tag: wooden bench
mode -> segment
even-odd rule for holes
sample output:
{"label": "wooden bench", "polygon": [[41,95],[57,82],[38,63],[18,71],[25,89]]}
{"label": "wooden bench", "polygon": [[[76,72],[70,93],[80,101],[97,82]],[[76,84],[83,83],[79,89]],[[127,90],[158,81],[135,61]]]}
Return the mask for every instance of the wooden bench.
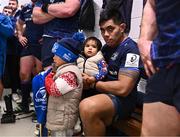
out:
{"label": "wooden bench", "polygon": [[118,121],[117,123],[112,126],[114,126],[119,129],[127,135],[130,136],[140,136],[142,123],[142,108],[136,108],[135,110],[130,117],[125,120]]}

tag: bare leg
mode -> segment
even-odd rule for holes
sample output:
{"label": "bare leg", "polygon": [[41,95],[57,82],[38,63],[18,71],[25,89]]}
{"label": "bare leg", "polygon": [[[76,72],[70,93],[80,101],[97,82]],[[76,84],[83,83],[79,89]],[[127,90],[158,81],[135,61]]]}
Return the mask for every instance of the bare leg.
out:
{"label": "bare leg", "polygon": [[145,103],[143,107],[143,116],[142,131],[141,136],[163,136],[163,135],[167,136],[171,136],[180,135],[180,114],[175,108],[175,107],[159,102],[155,102],[157,103]]}
{"label": "bare leg", "polygon": [[21,57],[20,62],[20,75],[21,81],[27,81],[31,80],[31,76],[32,70],[34,66],[34,57],[32,56],[24,56],[26,57]]}
{"label": "bare leg", "polygon": [[38,59],[35,57],[34,58],[34,62],[35,66],[32,71],[33,76],[37,75],[38,73],[42,71],[42,62]]}
{"label": "bare leg", "polygon": [[20,62],[20,73],[21,83],[21,87],[22,103],[21,101],[22,110],[23,112],[28,113],[29,111],[29,104],[28,100],[30,96],[31,84],[31,78],[32,70],[34,66],[34,57],[32,56],[23,56],[25,57],[21,57]]}
{"label": "bare leg", "polygon": [[104,94],[99,94],[101,95],[97,95],[84,99],[80,104],[80,114],[83,125],[83,129],[84,131],[86,136],[104,136],[106,132],[106,126],[110,125],[112,121],[113,115],[114,117],[115,112],[113,104],[111,100],[108,96]]}

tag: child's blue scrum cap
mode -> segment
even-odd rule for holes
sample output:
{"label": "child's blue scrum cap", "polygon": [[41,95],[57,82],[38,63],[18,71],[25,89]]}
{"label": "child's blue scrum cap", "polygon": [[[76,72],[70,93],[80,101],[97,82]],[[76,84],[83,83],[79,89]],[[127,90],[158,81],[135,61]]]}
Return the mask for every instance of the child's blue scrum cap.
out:
{"label": "child's blue scrum cap", "polygon": [[63,38],[59,41],[55,43],[52,49],[52,53],[58,56],[64,61],[68,63],[73,62],[75,62],[82,50],[82,45],[85,39],[85,35],[81,32],[78,32],[74,34],[72,38]]}

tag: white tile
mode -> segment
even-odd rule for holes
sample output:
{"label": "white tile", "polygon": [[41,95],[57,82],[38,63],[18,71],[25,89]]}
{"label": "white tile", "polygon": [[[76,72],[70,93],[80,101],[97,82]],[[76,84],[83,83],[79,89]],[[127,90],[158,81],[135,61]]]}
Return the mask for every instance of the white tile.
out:
{"label": "white tile", "polygon": [[134,18],[136,19],[131,19],[131,28],[129,36],[134,39],[137,39],[139,37],[140,27],[141,18]]}
{"label": "white tile", "polygon": [[133,4],[132,11],[131,18],[135,18],[143,16],[142,15],[143,1],[144,0],[133,0]]}

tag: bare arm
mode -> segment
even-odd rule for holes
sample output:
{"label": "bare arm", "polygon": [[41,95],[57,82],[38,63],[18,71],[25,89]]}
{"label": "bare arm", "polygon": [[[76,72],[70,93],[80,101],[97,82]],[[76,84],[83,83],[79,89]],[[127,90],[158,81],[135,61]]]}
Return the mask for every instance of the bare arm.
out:
{"label": "bare arm", "polygon": [[98,81],[96,84],[96,88],[99,92],[100,91],[108,93],[111,93],[118,96],[124,96],[124,97],[128,95],[132,90],[134,87],[139,76],[139,72],[137,71],[126,70],[126,71],[119,72],[118,80],[116,81],[106,81],[108,82]]}
{"label": "bare arm", "polygon": [[140,52],[141,58],[144,64],[145,69],[146,73],[149,77],[156,72],[157,69],[153,66],[150,55],[150,50],[152,42],[152,40],[156,37],[158,32],[157,29],[156,19],[155,12],[155,1],[153,0],[147,0],[146,5],[145,5],[142,19],[141,26],[140,36],[138,41],[138,45]]}
{"label": "bare arm", "polygon": [[77,10],[78,11],[80,7],[80,0],[65,0],[65,2],[56,3],[52,4],[49,4],[48,8],[48,12],[49,14],[58,18],[65,18],[70,17],[76,14]]}
{"label": "bare arm", "polygon": [[140,39],[143,39],[152,41],[155,37],[157,33],[156,19],[155,14],[155,1],[153,0],[147,0],[146,5],[145,4],[143,15],[141,24]]}
{"label": "bare arm", "polygon": [[34,7],[33,12],[33,22],[37,24],[43,24],[48,22],[55,18],[55,17],[42,11],[41,8],[42,7]]}
{"label": "bare arm", "polygon": [[16,27],[18,39],[22,46],[26,46],[27,42],[28,41],[26,37],[23,36],[24,30],[24,26],[25,24],[23,23],[25,22],[20,19],[18,19],[18,21],[16,23]]}

